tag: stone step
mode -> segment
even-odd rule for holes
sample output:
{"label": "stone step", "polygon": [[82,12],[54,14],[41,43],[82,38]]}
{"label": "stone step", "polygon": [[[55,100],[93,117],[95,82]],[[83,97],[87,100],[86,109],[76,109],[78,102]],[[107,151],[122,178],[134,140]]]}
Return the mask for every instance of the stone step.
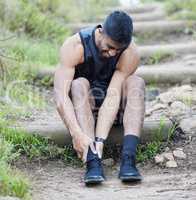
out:
{"label": "stone step", "polygon": [[[52,140],[57,144],[61,146],[72,143],[71,142],[71,138],[68,130],[63,123],[60,118],[57,113],[49,113],[48,116],[52,119],[39,120],[40,116],[37,117],[35,121],[28,121],[21,123],[20,122],[20,127],[28,133],[31,134],[37,134],[43,136]],[[161,136],[164,139],[166,139],[171,130],[172,130],[173,126],[172,122],[168,119],[166,118],[162,118],[164,119],[150,120],[146,120],[145,119],[141,137],[142,143],[152,141],[157,137]],[[111,130],[109,135],[108,142],[109,143],[118,143],[122,141],[123,129],[124,128],[120,125],[114,125]]]}
{"label": "stone step", "polygon": [[164,84],[168,85],[183,84],[187,84],[196,83],[196,65],[194,66],[185,67],[182,65],[176,65],[166,64],[162,66],[156,66],[158,67],[152,66],[144,66],[137,69],[136,74],[144,79],[147,84]]}
{"label": "stone step", "polygon": [[[173,66],[172,64],[169,64],[165,63],[167,64],[152,66],[142,66],[137,69],[135,73],[139,76],[141,77],[145,80],[146,84],[155,84],[159,85],[163,84],[170,85],[190,83],[192,83],[196,84],[196,65],[192,66],[185,66],[181,64],[177,65],[174,62]],[[47,68],[48,69],[43,69],[38,72],[36,77],[40,79],[47,76],[48,77],[52,77],[54,73],[55,69]]]}
{"label": "stone step", "polygon": [[[156,9],[155,11],[147,13],[130,13],[130,17],[131,16],[133,21],[135,22],[142,21],[154,21],[163,20],[166,16],[165,11],[164,13],[163,9]],[[99,16],[98,16],[96,21],[101,22],[99,21],[104,21],[107,15],[107,14]]]}
{"label": "stone step", "polygon": [[157,54],[170,54],[172,56],[184,55],[189,54],[195,54],[196,52],[196,42],[192,41],[192,42],[173,44],[155,45],[151,45],[139,46],[139,51],[142,59],[145,59],[153,56]]}
{"label": "stone step", "polygon": [[152,3],[148,4],[142,4],[135,6],[125,7],[125,6],[109,7],[105,9],[106,13],[109,13],[115,10],[123,10],[129,13],[135,14],[142,13],[150,13],[156,10],[157,9],[159,9],[161,5],[156,3]]}
{"label": "stone step", "polygon": [[[153,35],[162,34],[162,35],[175,33],[188,31],[192,29],[196,29],[196,22],[194,21],[185,21],[180,20],[174,21],[164,20],[160,20],[162,21],[154,21],[138,22],[134,22],[133,27],[134,25],[134,34],[135,36],[144,35]],[[72,33],[75,33],[79,31],[84,28],[93,26],[93,27],[100,23],[68,23],[70,24],[65,24],[66,27],[70,29]]]}
{"label": "stone step", "polygon": [[[191,82],[196,83],[196,77],[195,75],[196,67],[194,67],[196,63],[189,66],[189,65],[185,67],[185,63],[180,63],[172,62],[174,63],[168,64],[160,65],[156,67],[148,66],[144,67],[140,67],[137,71],[137,74],[143,77],[146,81],[148,83],[155,81],[158,83],[169,83],[174,84],[189,79]],[[171,56],[176,56],[190,54],[195,54],[196,52],[196,42],[191,42],[193,43],[182,44],[184,43],[178,44],[159,45],[155,45],[143,46],[139,47],[140,54],[142,59],[149,59],[149,58],[154,56],[157,54],[163,54],[165,53],[173,55]],[[42,68],[44,69],[40,69],[37,73],[37,78],[42,78],[46,76],[53,76],[55,69],[53,68]],[[168,70],[172,70],[172,74],[170,71]]]}

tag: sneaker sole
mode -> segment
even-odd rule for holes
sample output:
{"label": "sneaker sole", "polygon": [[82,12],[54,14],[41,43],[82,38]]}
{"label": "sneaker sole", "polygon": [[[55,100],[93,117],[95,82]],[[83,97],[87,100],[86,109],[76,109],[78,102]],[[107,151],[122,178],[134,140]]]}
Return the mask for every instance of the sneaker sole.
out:
{"label": "sneaker sole", "polygon": [[129,177],[125,176],[122,176],[118,178],[121,179],[122,182],[138,182],[142,181],[142,177],[133,177],[135,176]]}
{"label": "sneaker sole", "polygon": [[86,180],[84,180],[85,184],[98,184],[104,181],[105,179],[102,177],[96,178],[98,177],[94,178],[92,178],[94,177],[90,178]]}

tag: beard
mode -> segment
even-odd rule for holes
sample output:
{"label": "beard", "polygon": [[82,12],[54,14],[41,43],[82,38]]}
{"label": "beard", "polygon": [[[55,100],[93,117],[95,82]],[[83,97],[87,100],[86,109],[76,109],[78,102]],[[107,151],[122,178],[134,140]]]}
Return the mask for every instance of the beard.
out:
{"label": "beard", "polygon": [[102,50],[99,50],[98,55],[101,60],[107,60],[111,58],[110,56],[107,56],[107,52]]}

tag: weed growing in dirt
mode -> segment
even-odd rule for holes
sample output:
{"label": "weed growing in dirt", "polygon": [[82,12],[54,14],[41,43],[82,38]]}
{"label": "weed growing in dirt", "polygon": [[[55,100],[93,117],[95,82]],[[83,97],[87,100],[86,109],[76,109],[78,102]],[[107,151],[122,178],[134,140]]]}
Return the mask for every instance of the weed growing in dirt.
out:
{"label": "weed growing in dirt", "polygon": [[14,146],[6,141],[5,140],[0,134],[0,195],[7,196],[7,195],[11,196],[15,196],[23,199],[27,199],[30,197],[29,192],[29,183],[27,179],[20,173],[16,170],[15,169],[11,169],[11,167],[9,164],[9,163],[14,161],[18,156],[18,154],[17,152],[13,153],[13,150]]}
{"label": "weed growing in dirt", "polygon": [[[144,162],[148,160],[150,160],[164,149],[169,143],[172,139],[175,129],[176,128],[175,125],[172,126],[166,134],[165,130],[166,132],[165,126],[167,125],[165,124],[166,122],[164,118],[161,118],[160,120],[160,124],[158,129],[153,135],[152,142],[149,142],[145,144],[142,144],[138,146],[137,157],[137,161],[140,162]],[[164,140],[165,139],[167,140]]]}
{"label": "weed growing in dirt", "polygon": [[146,62],[146,64],[150,65],[157,64],[158,64],[166,60],[170,59],[174,57],[174,53],[172,52],[167,52],[159,50],[160,51],[155,52],[152,56],[150,56]]}

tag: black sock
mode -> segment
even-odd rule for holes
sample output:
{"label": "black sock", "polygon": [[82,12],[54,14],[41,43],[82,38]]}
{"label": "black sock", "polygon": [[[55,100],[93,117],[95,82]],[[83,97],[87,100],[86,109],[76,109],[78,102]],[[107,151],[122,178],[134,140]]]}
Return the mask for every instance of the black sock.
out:
{"label": "black sock", "polygon": [[122,153],[125,154],[133,155],[134,157],[136,156],[136,152],[137,146],[138,145],[140,141],[139,137],[138,137],[134,135],[126,135],[125,137],[124,135],[123,144],[123,148]]}

